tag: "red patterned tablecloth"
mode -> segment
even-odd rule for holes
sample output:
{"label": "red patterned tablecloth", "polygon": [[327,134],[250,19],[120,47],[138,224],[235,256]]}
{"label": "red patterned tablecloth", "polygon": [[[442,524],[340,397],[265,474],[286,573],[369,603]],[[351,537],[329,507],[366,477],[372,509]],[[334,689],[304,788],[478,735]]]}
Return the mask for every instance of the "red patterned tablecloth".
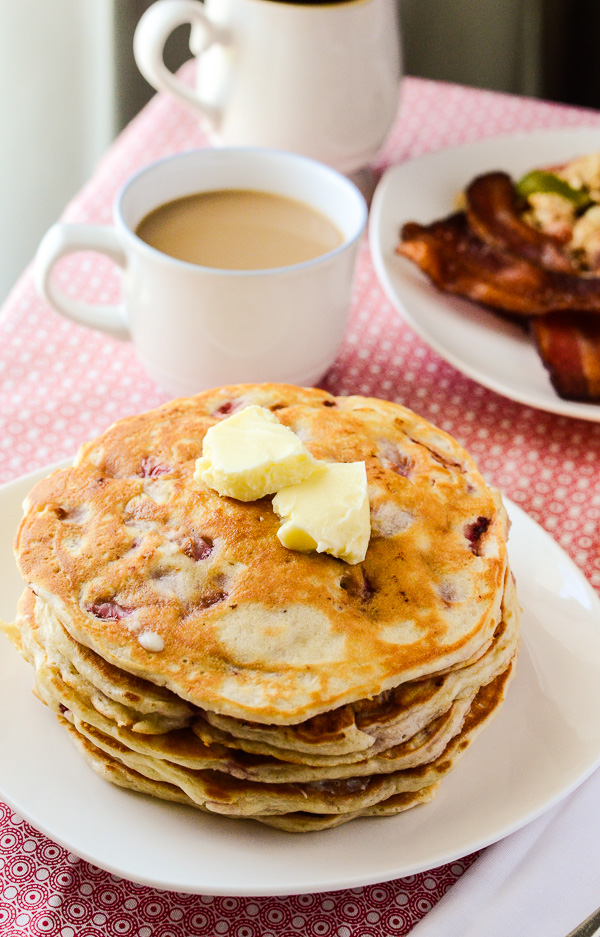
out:
{"label": "red patterned tablecloth", "polygon": [[[474,454],[484,474],[552,534],[598,589],[600,585],[600,424],[559,417],[516,404],[470,381],[430,351],[393,310],[377,282],[365,242],[360,258],[350,326],[341,352],[323,385],[335,393],[359,393],[394,399],[418,411],[456,437]],[[406,934],[477,857],[471,856],[432,871],[392,882],[335,893],[272,898],[213,897],[163,892],[125,881],[92,866],[51,842],[0,802],[0,931],[1,937],[127,935],[134,937],[194,937],[198,935],[231,935],[235,937],[288,937],[305,934],[338,937],[387,937]],[[78,445],[120,417],[158,405],[167,397],[144,372],[131,347],[70,323],[49,310],[36,294],[30,270],[25,271],[0,313],[0,483],[74,452]],[[544,128],[600,126],[600,113],[407,77],[403,83],[398,118],[378,161],[378,170],[431,150],[508,132]],[[159,94],[123,132],[97,168],[92,179],[66,209],[66,220],[109,224],[113,195],[134,170],[165,154],[206,144],[194,117],[173,101]],[[63,262],[60,271],[63,289],[94,302],[114,300],[119,285],[109,262],[84,253]]]}

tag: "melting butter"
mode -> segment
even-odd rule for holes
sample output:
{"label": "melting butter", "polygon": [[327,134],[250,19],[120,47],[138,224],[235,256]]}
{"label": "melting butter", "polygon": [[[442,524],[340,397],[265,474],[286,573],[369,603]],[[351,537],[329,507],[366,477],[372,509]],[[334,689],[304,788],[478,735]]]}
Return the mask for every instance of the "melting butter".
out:
{"label": "melting butter", "polygon": [[334,555],[353,565],[364,560],[370,537],[370,515],[365,462],[349,463],[320,463],[319,468],[306,480],[279,490],[273,500],[273,508],[283,521],[278,533],[278,538],[285,547],[304,552],[314,550]]}
{"label": "melting butter", "polygon": [[197,460],[194,478],[203,482],[221,495],[244,501],[256,500],[287,486],[294,485],[311,475],[317,467],[318,463],[293,431],[281,423],[273,413],[263,407],[251,405],[209,428],[203,441],[203,456]]}

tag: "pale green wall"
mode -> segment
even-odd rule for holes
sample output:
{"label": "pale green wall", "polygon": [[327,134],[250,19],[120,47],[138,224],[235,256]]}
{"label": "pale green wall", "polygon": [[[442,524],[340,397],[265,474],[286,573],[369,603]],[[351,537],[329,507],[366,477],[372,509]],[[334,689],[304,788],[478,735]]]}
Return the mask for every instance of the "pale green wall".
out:
{"label": "pale green wall", "polygon": [[402,31],[404,36],[405,70],[408,74],[461,83],[495,90],[536,95],[539,87],[539,19],[543,0],[437,0],[399,0]]}

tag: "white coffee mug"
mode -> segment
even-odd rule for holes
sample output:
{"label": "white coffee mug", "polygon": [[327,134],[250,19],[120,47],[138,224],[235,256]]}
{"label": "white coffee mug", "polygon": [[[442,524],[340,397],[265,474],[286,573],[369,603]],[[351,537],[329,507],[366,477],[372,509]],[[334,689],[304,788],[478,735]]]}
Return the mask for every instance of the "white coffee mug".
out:
{"label": "white coffee mug", "polygon": [[[376,155],[391,128],[397,111],[401,66],[401,50],[397,0],[343,0],[331,3],[261,0],[158,0],[141,17],[134,37],[134,53],[139,70],[156,89],[169,92],[201,114],[215,144],[270,146],[307,155],[348,174],[367,166]],[[197,60],[195,90],[189,87],[167,69],[163,60],[163,48],[170,33],[185,22],[192,25],[190,47]]]}
{"label": "white coffee mug", "polygon": [[[115,199],[113,226],[55,224],[40,243],[35,261],[36,284],[41,295],[59,312],[77,322],[122,338],[132,338],[142,363],[157,382],[173,395],[187,395],[226,383],[271,381],[307,385],[315,384],[333,362],[344,336],[350,305],[356,259],[367,216],[366,202],[354,184],[331,168],[297,154],[258,148],[205,148],[168,157],[146,167],[130,179]],[[226,189],[256,190],[296,198],[322,213],[341,231],[341,245],[311,260],[279,268],[252,270],[214,269],[175,259],[150,246],[134,232],[142,219],[158,206],[187,195]],[[115,306],[94,306],[65,295],[52,280],[53,267],[62,256],[82,249],[106,253],[122,270],[123,304]]]}

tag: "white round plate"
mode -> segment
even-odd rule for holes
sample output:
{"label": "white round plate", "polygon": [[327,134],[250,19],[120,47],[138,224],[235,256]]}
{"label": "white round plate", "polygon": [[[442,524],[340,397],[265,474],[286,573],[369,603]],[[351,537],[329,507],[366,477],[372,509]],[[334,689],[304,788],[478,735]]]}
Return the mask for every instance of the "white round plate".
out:
{"label": "white round plate", "polygon": [[[208,894],[256,896],[328,891],[387,881],[441,865],[497,841],[542,813],[583,781],[600,761],[600,601],[577,568],[551,538],[518,507],[508,505],[512,521],[510,553],[523,609],[523,645],[516,674],[501,712],[442,783],[435,801],[391,818],[357,820],[332,830],[301,835],[278,832],[253,822],[216,817],[114,787],[97,776],[77,752],[55,718],[31,693],[32,670],[0,634],[0,795],[31,824],[79,856],[125,878],[164,889]],[[11,553],[11,541],[20,517],[22,499],[43,471],[0,488],[0,617],[11,621],[21,586]]]}
{"label": "white round plate", "polygon": [[429,154],[389,169],[380,180],[373,197],[369,225],[369,242],[376,273],[389,299],[405,320],[434,351],[468,377],[509,398],[536,408],[581,419],[600,421],[600,405],[564,400],[556,394],[530,337],[521,327],[472,302],[440,292],[413,263],[395,253],[402,225],[410,220],[426,224],[453,212],[456,198],[475,175],[492,170],[504,170],[517,179],[531,168],[560,162],[573,157],[600,150],[600,128],[544,131],[491,138]]}

